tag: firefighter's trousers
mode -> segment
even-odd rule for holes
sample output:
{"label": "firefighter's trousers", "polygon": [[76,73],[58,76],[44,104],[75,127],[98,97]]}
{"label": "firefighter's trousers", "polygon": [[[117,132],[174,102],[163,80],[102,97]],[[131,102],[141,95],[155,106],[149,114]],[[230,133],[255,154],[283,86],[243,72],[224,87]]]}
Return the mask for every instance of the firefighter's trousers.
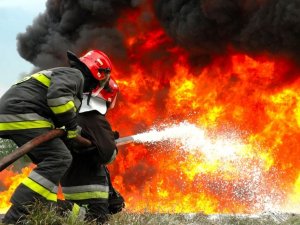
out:
{"label": "firefighter's trousers", "polygon": [[[54,140],[44,143],[37,147],[27,154],[32,161],[36,166],[27,178],[26,177],[16,189],[11,198],[12,206],[6,214],[3,221],[6,223],[16,223],[17,220],[26,213],[26,206],[31,204],[36,200],[47,203],[55,203],[57,200],[57,195],[58,185],[62,177],[72,163],[72,156],[69,150],[60,138],[55,138]],[[12,139],[18,146],[21,146],[34,138],[48,131],[47,129],[36,129],[34,130],[25,130],[21,133],[8,135],[8,138]]]}
{"label": "firefighter's trousers", "polygon": [[95,162],[95,157],[92,155],[80,155],[73,153],[73,160],[71,165],[61,181],[62,188],[65,199],[72,202],[87,208],[86,220],[90,220],[97,221],[98,224],[102,224],[103,222],[107,221],[109,212],[108,208],[109,208],[108,202],[109,194],[109,185],[105,167],[97,162]]}

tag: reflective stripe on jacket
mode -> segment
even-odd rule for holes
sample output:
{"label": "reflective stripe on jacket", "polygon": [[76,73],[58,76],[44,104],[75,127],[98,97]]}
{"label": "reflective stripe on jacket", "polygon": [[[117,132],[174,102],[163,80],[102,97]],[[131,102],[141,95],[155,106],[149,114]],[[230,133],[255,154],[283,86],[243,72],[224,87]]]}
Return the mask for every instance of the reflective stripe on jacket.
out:
{"label": "reflective stripe on jacket", "polygon": [[25,78],[10,88],[0,99],[0,135],[15,132],[19,130],[41,128],[49,128],[65,126],[68,129],[75,129],[77,125],[76,116],[78,110],[81,104],[83,88],[83,76],[81,72],[75,68],[63,67],[60,67],[42,71]]}
{"label": "reflective stripe on jacket", "polygon": [[35,113],[28,113],[26,114],[11,114],[13,115],[8,114],[4,114],[0,115],[0,131],[23,130],[25,129],[44,128],[54,128],[53,122],[44,118],[39,115]]}
{"label": "reflective stripe on jacket", "polygon": [[[75,113],[77,109],[75,108],[79,108],[80,105],[75,106],[75,101],[74,96],[64,96],[51,99],[49,99],[48,97],[47,102],[50,108],[54,114],[58,114],[65,113],[73,110]],[[42,71],[39,73],[35,74],[31,75],[31,76],[43,84],[48,88],[50,87],[51,83],[51,73],[50,73],[47,71]],[[47,75],[48,73],[48,77]]]}

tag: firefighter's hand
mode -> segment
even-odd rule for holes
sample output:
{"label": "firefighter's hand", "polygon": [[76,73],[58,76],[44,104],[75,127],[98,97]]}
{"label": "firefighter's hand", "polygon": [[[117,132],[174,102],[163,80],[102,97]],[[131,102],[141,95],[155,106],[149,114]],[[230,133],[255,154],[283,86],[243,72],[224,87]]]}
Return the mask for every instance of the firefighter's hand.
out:
{"label": "firefighter's hand", "polygon": [[67,139],[71,139],[76,138],[79,134],[80,136],[82,128],[79,126],[77,126],[76,129],[74,129],[66,130],[66,133]]}
{"label": "firefighter's hand", "polygon": [[118,131],[113,131],[114,138],[115,140],[119,138],[120,136]]}

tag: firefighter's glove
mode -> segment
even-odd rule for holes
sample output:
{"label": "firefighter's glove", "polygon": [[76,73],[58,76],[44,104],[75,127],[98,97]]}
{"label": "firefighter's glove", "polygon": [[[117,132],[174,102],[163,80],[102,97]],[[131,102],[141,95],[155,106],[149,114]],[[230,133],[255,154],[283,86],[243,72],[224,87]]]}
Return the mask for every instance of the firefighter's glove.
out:
{"label": "firefighter's glove", "polygon": [[114,140],[119,139],[120,136],[118,131],[113,131],[114,139],[116,139]]}
{"label": "firefighter's glove", "polygon": [[71,139],[76,138],[79,134],[80,136],[82,128],[79,126],[77,126],[76,129],[74,129],[66,130],[66,133],[67,139]]}

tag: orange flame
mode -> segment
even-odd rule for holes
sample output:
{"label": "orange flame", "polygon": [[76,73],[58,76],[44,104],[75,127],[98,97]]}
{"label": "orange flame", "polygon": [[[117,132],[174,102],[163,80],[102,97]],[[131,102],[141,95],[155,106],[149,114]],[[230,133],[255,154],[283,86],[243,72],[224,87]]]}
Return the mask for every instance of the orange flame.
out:
{"label": "orange flame", "polygon": [[191,73],[188,66],[180,61],[174,63],[173,68],[175,72],[169,81],[167,88],[167,94],[163,95],[164,89],[160,87],[160,80],[145,74],[142,68],[134,68],[130,76],[120,79],[123,100],[109,117],[116,129],[124,130],[125,135],[148,130],[157,123],[186,120],[206,130],[208,135],[213,137],[222,135],[226,133],[237,133],[243,143],[239,158],[226,161],[217,161],[209,162],[204,160],[200,148],[197,154],[183,152],[178,148],[167,145],[153,145],[149,146],[133,145],[121,150],[116,162],[112,167],[115,186],[125,195],[128,209],[135,211],[146,209],[151,211],[174,212],[237,213],[251,213],[265,210],[269,207],[281,206],[281,210],[291,199],[290,194],[295,191],[299,194],[299,161],[297,156],[300,150],[297,141],[300,135],[299,128],[299,85],[296,80],[285,84],[280,82],[285,73],[293,71],[293,67],[283,60],[279,61],[268,59],[267,57],[255,58],[242,54],[234,54],[221,58],[217,58],[198,74]]}
{"label": "orange flame", "polygon": [[[10,198],[17,187],[23,180],[25,178],[26,178],[36,165],[31,164],[27,167],[22,168],[20,172],[15,172],[13,166],[11,166],[1,172],[0,173],[0,177],[1,185],[4,190],[0,192],[0,214],[2,214],[6,212],[11,205],[10,200]],[[58,199],[64,199],[64,197],[62,193],[61,187],[59,187],[58,195]]]}
{"label": "orange flame", "polygon": [[7,211],[11,204],[9,200],[12,194],[16,188],[22,181],[25,177],[27,177],[32,169],[32,165],[31,167],[26,167],[22,169],[22,173],[18,173],[13,171],[12,168],[7,169],[3,170],[0,174],[0,178],[2,189],[7,189],[5,190],[0,192],[0,213],[3,213]]}

